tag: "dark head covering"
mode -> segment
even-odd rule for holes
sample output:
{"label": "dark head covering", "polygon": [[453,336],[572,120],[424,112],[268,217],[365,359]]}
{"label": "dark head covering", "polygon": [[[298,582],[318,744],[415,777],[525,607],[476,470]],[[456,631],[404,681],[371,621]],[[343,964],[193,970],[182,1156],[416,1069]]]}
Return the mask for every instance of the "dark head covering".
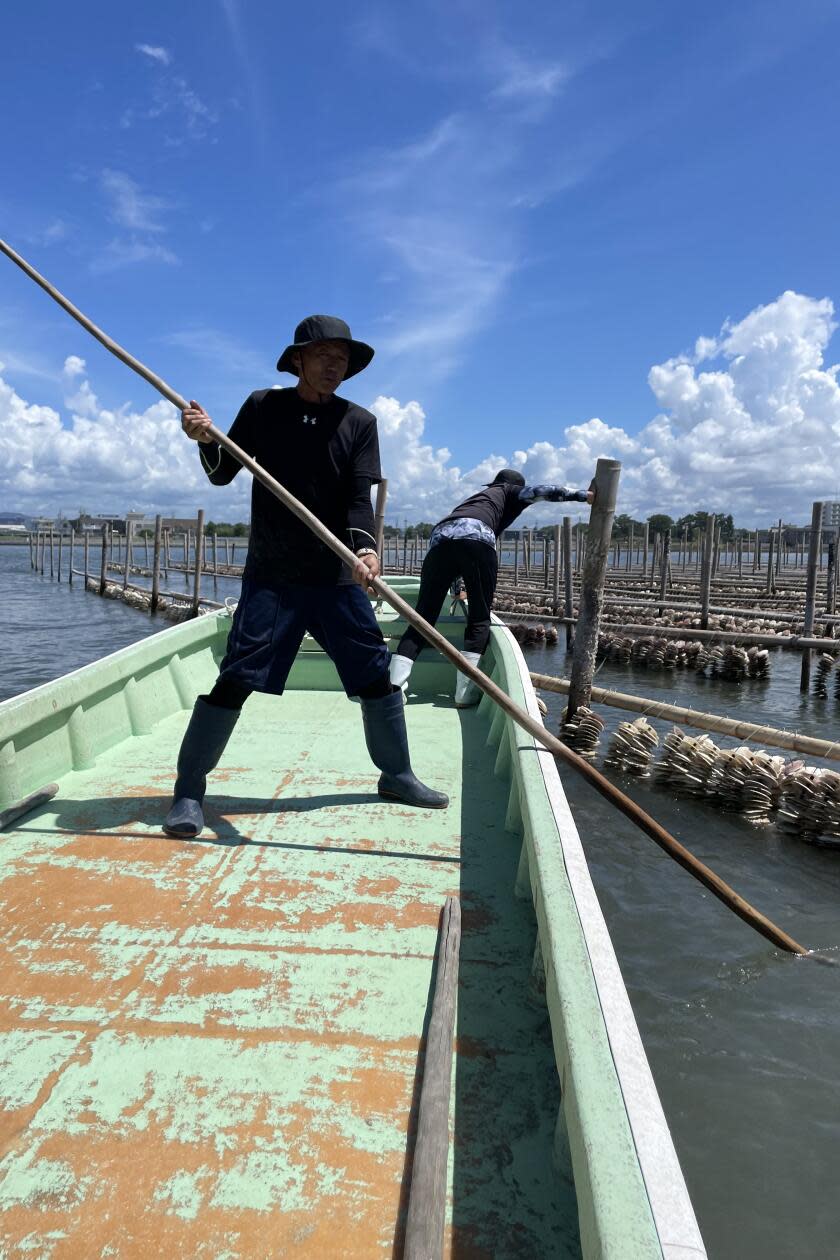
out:
{"label": "dark head covering", "polygon": [[519,471],[505,468],[499,471],[494,478],[492,482],[484,484],[491,485],[512,485],[520,488],[524,487],[526,483],[523,475]]}
{"label": "dark head covering", "polygon": [[295,330],[293,343],[286,347],[277,363],[277,370],[299,375],[291,360],[294,351],[321,341],[334,340],[342,340],[348,343],[350,356],[347,370],[344,377],[345,380],[362,371],[370,362],[375,354],[373,348],[362,342],[353,340],[349,326],[345,321],[337,317],[324,315],[313,315],[300,322]]}

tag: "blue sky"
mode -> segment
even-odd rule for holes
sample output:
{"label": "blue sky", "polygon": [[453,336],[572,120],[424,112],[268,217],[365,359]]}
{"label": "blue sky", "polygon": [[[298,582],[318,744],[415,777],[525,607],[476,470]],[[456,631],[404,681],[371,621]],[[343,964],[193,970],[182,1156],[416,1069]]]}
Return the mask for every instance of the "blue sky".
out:
{"label": "blue sky", "polygon": [[[378,351],[372,367],[346,391],[364,405],[391,400],[392,459],[408,451],[400,509],[422,515],[465,486],[491,456],[518,460],[528,472],[582,475],[589,455],[616,453],[637,471],[625,483],[640,512],[682,507],[669,485],[683,473],[664,457],[651,423],[664,408],[675,433],[697,428],[670,386],[654,397],[648,376],[657,365],[690,362],[695,383],[703,372],[729,376],[738,356],[726,350],[726,332],[763,308],[775,338],[783,325],[801,406],[803,371],[825,370],[839,357],[832,336],[838,281],[837,83],[840,10],[830,3],[492,5],[465,3],[275,5],[262,0],[209,0],[201,6],[52,3],[7,12],[0,109],[6,119],[0,233],[123,344],[186,394],[200,398],[224,428],[248,391],[277,382],[273,364],[299,318],[316,310],[342,314]],[[155,395],[86,337],[9,263],[0,266],[0,359],[4,383],[28,407],[54,408],[65,430],[108,414],[145,415]],[[827,381],[817,422],[825,431],[790,485],[789,459],[744,511],[761,514],[778,501],[806,520],[808,496],[834,494],[820,479],[835,453],[836,400]],[[27,476],[2,488],[3,508],[74,489],[30,460]],[[699,452],[686,476],[685,495],[714,498],[720,480]],[[617,435],[564,433],[595,418]],[[97,405],[68,403],[82,376]],[[765,426],[778,418],[764,390],[765,410],[749,414]],[[697,448],[715,443],[714,431],[694,433]],[[148,501],[164,474],[149,468]],[[68,355],[86,363],[62,373]],[[800,302],[776,305],[787,290]]]}

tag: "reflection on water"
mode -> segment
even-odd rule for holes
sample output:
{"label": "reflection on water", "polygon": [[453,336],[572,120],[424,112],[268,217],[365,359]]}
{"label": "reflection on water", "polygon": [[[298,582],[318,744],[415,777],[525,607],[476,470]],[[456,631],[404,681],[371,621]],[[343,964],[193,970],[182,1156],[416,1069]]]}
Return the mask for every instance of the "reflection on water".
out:
{"label": "reflection on water", "polygon": [[[837,1255],[840,1224],[835,1168],[840,1132],[836,1079],[840,1053],[840,968],[782,955],[744,924],[565,767],[560,767],[709,1251],[716,1260],[784,1260]],[[804,943],[840,960],[840,853],[782,837],[772,828],[757,829],[702,803],[672,798],[651,783],[614,775],[619,785],[746,898]],[[0,547],[0,595],[6,619],[0,668],[0,699],[20,692],[167,626],[147,616],[32,574],[26,547]],[[596,678],[600,685],[830,738],[840,737],[840,704],[799,695],[799,656],[779,651],[772,654],[772,676],[764,683],[727,684],[683,673],[659,674],[604,665]],[[563,642],[554,648],[528,649],[530,664],[541,673],[568,674]],[[203,591],[219,601],[238,592],[237,581],[208,579]],[[565,698],[545,692],[549,728],[556,730]],[[605,750],[611,729],[628,715],[603,707]],[[171,573],[168,586],[185,590],[185,576]],[[654,721],[661,737],[669,724]]]}

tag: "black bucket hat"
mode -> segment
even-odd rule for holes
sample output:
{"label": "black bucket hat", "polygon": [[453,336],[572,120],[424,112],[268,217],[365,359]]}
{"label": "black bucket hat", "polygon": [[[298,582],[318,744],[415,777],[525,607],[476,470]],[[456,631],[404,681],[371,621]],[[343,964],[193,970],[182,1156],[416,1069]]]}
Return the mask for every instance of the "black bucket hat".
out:
{"label": "black bucket hat", "polygon": [[491,483],[484,483],[487,485],[494,485],[507,484],[521,488],[525,486],[526,482],[524,477],[519,471],[505,468],[499,471]]}
{"label": "black bucket hat", "polygon": [[374,356],[374,349],[367,344],[353,339],[348,324],[338,317],[323,315],[313,315],[300,322],[295,329],[294,340],[282,353],[277,363],[277,370],[299,375],[292,361],[293,352],[309,345],[328,340],[342,340],[348,343],[350,356],[347,370],[343,379],[348,379],[366,368]]}

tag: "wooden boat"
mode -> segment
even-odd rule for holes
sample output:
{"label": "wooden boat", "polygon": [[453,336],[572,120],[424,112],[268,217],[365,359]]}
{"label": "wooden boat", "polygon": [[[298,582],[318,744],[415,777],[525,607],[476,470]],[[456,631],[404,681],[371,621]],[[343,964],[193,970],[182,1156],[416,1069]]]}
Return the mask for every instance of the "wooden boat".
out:
{"label": "wooden boat", "polygon": [[[371,1257],[400,1255],[417,1095],[440,909],[447,895],[460,897],[463,919],[452,1097],[446,1254],[455,1257],[701,1257],[703,1245],[554,759],[485,698],[474,710],[454,709],[452,666],[429,651],[414,670],[407,715],[415,768],[427,782],[452,794],[448,811],[418,811],[378,800],[357,706],[345,698],[330,660],[306,641],[283,698],[252,696],[207,793],[208,828],[197,841],[169,840],[160,831],[188,709],[214,677],[230,624],[224,611],[167,630],[0,706],[0,810],[53,779],[59,794],[0,835],[0,1251],[5,1256]],[[484,667],[521,704],[538,713],[524,658],[509,631],[496,623]],[[454,617],[440,627],[458,643],[464,622]],[[403,625],[384,609],[384,632],[399,634]],[[411,601],[418,582],[393,581]]]}

